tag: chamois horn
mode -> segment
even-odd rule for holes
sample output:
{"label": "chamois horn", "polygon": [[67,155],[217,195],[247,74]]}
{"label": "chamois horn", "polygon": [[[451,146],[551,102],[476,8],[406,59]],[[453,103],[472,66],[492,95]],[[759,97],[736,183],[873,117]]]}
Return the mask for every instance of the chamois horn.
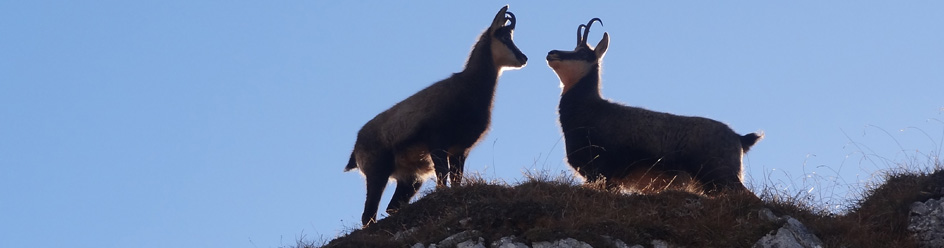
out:
{"label": "chamois horn", "polygon": [[516,24],[516,20],[515,16],[512,12],[508,11],[506,11],[505,14],[511,17],[506,17],[506,20],[510,21],[510,23],[508,26],[511,30],[515,29]]}
{"label": "chamois horn", "polygon": [[586,26],[585,24],[581,24],[578,26],[577,33],[577,45],[578,47],[585,43],[585,42],[582,38],[582,29],[586,28]]}
{"label": "chamois horn", "polygon": [[[602,20],[598,18],[593,18],[586,24],[583,36],[582,37],[583,42],[586,42],[588,37],[591,25],[596,21],[597,21],[601,24],[599,25],[603,25]],[[580,28],[581,27],[578,27],[578,33]],[[583,26],[582,23],[581,26]]]}

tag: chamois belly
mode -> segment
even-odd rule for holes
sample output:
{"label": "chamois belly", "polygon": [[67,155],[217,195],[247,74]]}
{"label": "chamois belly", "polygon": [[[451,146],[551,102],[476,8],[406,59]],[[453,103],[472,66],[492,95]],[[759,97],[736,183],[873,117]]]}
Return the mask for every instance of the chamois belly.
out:
{"label": "chamois belly", "polygon": [[397,151],[395,155],[395,166],[394,171],[390,176],[391,178],[396,179],[411,178],[415,177],[421,180],[425,180],[433,175],[434,169],[432,161],[430,157],[428,145],[420,143],[407,146],[406,147]]}

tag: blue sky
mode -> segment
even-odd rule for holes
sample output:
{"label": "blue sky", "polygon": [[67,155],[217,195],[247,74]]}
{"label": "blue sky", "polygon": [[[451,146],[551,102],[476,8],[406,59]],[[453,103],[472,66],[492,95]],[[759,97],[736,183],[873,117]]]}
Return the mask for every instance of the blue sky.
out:
{"label": "blue sky", "polygon": [[522,181],[524,171],[568,173],[556,112],[560,83],[542,58],[552,49],[573,49],[576,25],[598,16],[605,24],[594,27],[589,39],[595,44],[606,30],[612,39],[603,66],[603,95],[617,102],[675,114],[703,116],[727,123],[739,134],[762,130],[768,135],[744,157],[748,183],[756,191],[766,186],[787,192],[804,192],[838,204],[853,199],[846,186],[861,187],[878,171],[916,160],[919,169],[941,149],[944,129],[944,3],[926,1],[902,3],[864,3],[856,1],[748,2],[650,2],[625,1],[592,3],[451,2],[371,3],[356,1],[225,2],[161,1],[99,1],[92,3],[69,1],[4,1],[0,9],[0,247],[275,247],[294,243],[299,236],[331,238],[358,225],[365,193],[362,175],[342,172],[361,126],[379,112],[432,83],[461,70],[472,45],[501,6],[508,4],[519,20],[514,41],[530,60],[524,69],[504,72],[497,87],[491,130],[469,156],[466,171],[510,183]]}

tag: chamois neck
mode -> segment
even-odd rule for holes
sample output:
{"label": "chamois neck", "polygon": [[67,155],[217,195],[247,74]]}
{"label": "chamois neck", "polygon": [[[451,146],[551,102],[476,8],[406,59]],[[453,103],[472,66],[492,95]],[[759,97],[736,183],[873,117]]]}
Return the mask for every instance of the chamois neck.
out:
{"label": "chamois neck", "polygon": [[471,78],[478,80],[484,80],[497,81],[499,74],[499,68],[496,66],[492,57],[490,37],[488,36],[487,32],[481,36],[475,45],[468,59],[464,70],[459,73],[461,76]]}
{"label": "chamois neck", "polygon": [[573,104],[577,104],[593,100],[602,100],[602,97],[600,93],[600,82],[599,65],[595,65],[590,71],[569,89],[562,94],[561,99],[561,105],[565,104],[565,102],[573,102]]}

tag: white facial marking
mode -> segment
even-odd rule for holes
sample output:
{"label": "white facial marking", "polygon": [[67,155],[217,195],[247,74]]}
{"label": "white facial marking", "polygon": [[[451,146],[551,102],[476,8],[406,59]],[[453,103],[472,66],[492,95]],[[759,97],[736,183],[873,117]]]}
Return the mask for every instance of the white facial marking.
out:
{"label": "white facial marking", "polygon": [[500,68],[513,69],[519,69],[523,67],[523,64],[518,61],[513,51],[500,41],[494,38],[491,42],[491,50],[493,58],[495,65]]}

